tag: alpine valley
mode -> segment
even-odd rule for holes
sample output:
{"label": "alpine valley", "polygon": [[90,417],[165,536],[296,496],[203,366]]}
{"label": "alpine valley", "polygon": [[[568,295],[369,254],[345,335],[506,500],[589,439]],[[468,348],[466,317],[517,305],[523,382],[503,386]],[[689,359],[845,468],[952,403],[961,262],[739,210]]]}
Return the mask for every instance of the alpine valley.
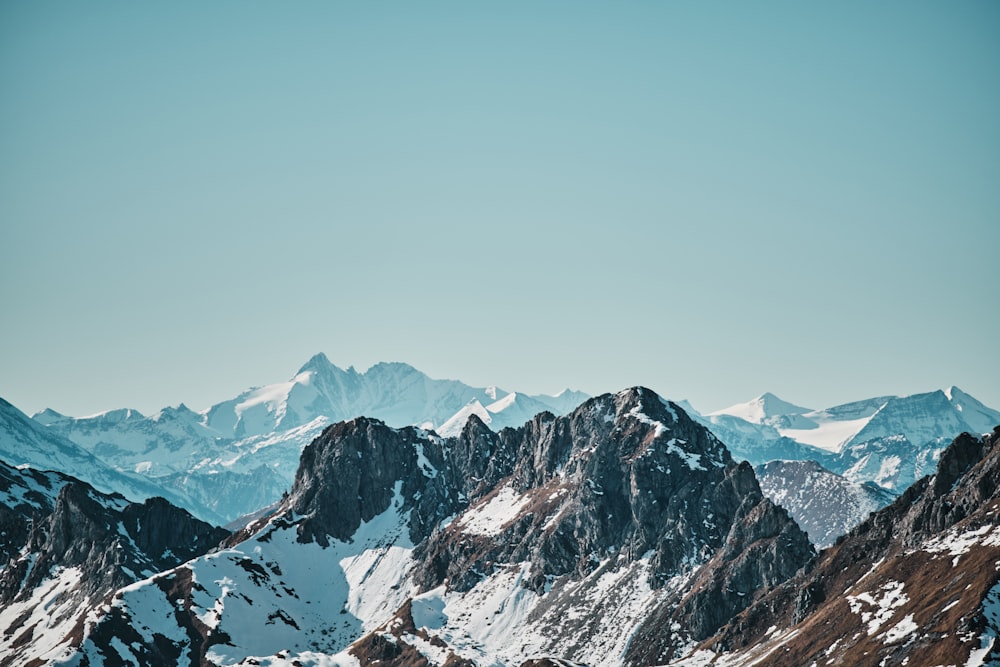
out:
{"label": "alpine valley", "polygon": [[317,354],[286,382],[256,388],[197,412],[182,405],[147,416],[127,408],[75,419],[48,409],[31,417],[0,400],[0,665],[390,665],[481,666],[628,665],[998,665],[1000,656],[1000,414],[955,387],[912,396],[872,398],[822,409],[804,408],[770,394],[708,414],[639,386],[593,398],[568,390],[551,397],[436,380],[401,362],[377,364],[365,372],[341,369]]}

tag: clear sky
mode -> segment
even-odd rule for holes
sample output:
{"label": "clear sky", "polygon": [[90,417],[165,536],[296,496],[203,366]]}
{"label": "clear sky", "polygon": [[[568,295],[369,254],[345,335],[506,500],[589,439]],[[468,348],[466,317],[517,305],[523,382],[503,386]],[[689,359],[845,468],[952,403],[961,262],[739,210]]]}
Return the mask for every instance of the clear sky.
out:
{"label": "clear sky", "polygon": [[768,391],[813,408],[881,394],[905,394],[955,385],[1000,408],[1000,2],[432,2],[24,2],[0,3],[0,395],[29,413],[48,406],[75,416],[127,405],[147,412],[182,402],[200,409],[249,387],[288,379],[311,354],[324,350],[335,364],[363,369],[380,360],[406,361],[433,376],[536,393],[571,387],[596,394],[640,383],[709,411]]}

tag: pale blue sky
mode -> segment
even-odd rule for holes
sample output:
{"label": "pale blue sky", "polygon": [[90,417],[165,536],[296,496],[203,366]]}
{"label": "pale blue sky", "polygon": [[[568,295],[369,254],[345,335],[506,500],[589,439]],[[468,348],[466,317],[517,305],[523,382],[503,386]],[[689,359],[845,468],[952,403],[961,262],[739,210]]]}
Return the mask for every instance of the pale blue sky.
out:
{"label": "pale blue sky", "polygon": [[651,2],[257,3],[5,2],[0,14],[0,395],[30,413],[46,406],[77,415],[126,405],[148,411],[183,401],[199,409],[252,385],[285,380],[315,351],[360,370],[379,360],[404,360],[433,376],[533,392],[554,392],[568,385],[594,394],[640,383],[709,411],[768,391],[815,408],[884,393],[908,393],[955,385],[1000,408],[1000,4],[993,2],[698,3]]}

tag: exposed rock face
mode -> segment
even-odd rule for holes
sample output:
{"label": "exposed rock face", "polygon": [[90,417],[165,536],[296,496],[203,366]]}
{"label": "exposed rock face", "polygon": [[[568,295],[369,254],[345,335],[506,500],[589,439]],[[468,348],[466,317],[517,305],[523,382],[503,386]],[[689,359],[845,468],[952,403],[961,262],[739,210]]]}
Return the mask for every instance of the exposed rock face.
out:
{"label": "exposed rock face", "polygon": [[815,554],[807,538],[785,511],[765,498],[754,499],[754,494],[749,494],[742,504],[721,548],[698,573],[692,584],[679,601],[665,601],[643,620],[630,643],[626,656],[626,664],[639,665],[661,664],[679,655],[686,646],[671,632],[670,628],[683,628],[687,637],[696,640],[709,636],[765,591],[795,575]]}
{"label": "exposed rock face", "polygon": [[[401,664],[466,664],[483,660],[521,661],[535,655],[594,664],[642,664],[675,656],[685,645],[709,635],[751,603],[762,590],[790,577],[815,556],[807,537],[785,513],[763,497],[750,465],[735,463],[722,443],[678,408],[647,389],[636,388],[590,400],[565,418],[542,413],[520,428],[492,432],[473,414],[456,439],[413,428],[391,428],[377,420],[360,418],[330,426],[303,452],[294,487],[272,517],[259,520],[227,543],[233,548],[166,573],[121,600],[92,632],[85,655],[112,651],[111,629],[147,625],[144,608],[183,615],[157,631],[194,656],[226,655],[234,663],[283,649],[346,652],[355,658]],[[149,634],[127,645],[136,659],[153,654],[156,635]],[[187,580],[198,582],[164,600],[163,587]],[[303,588],[317,570],[316,592]],[[378,600],[395,600],[392,608],[379,607]],[[248,618],[261,620],[248,635]],[[680,622],[684,632],[663,631]],[[224,604],[213,604],[216,595],[226,596]]]}
{"label": "exposed rock face", "polygon": [[[35,629],[71,623],[110,593],[141,578],[175,566],[218,545],[228,532],[198,520],[161,498],[151,498],[141,503],[130,503],[122,497],[101,494],[85,483],[62,474],[14,469],[0,463],[0,483],[7,498],[0,515],[5,534],[6,567],[0,570],[0,626],[0,664],[19,663],[30,657]],[[44,596],[44,607],[40,604],[38,592],[51,590]]]}
{"label": "exposed rock face", "polygon": [[73,479],[68,476],[53,472],[43,472],[31,469],[17,469],[0,461],[0,562],[6,563],[20,553],[27,543],[34,521],[51,512],[60,489]]}
{"label": "exposed rock face", "polygon": [[773,461],[756,467],[755,471],[762,490],[767,497],[787,510],[796,521],[809,535],[814,544],[821,548],[831,546],[836,539],[861,522],[871,513],[890,504],[896,497],[893,493],[870,482],[859,484],[834,473],[813,461]]}
{"label": "exposed rock face", "polygon": [[[554,581],[580,579],[598,571],[611,555],[611,572],[644,558],[648,563],[646,584],[656,589],[679,577],[699,571],[694,588],[684,596],[665,594],[648,622],[641,627],[625,660],[631,664],[667,660],[688,640],[707,636],[750,603],[756,592],[789,578],[815,555],[806,536],[784,512],[763,497],[749,464],[735,464],[723,444],[674,404],[663,401],[651,391],[639,388],[590,400],[564,419],[543,412],[522,428],[492,433],[473,416],[460,437],[441,453],[447,476],[470,503],[468,511],[436,530],[416,548],[413,578],[421,591],[443,585],[451,591],[470,592],[485,579],[518,562],[531,564],[523,585],[543,597]],[[508,506],[515,509],[485,528],[477,520]],[[662,624],[681,623],[690,634],[664,633]],[[548,593],[550,609],[566,607],[558,592]]]}
{"label": "exposed rock face", "polygon": [[[50,440],[67,442],[64,447],[79,450],[76,454],[54,451],[62,445],[48,443],[46,457],[31,462],[73,471],[55,461],[98,457],[118,471],[136,471],[128,475],[108,469],[102,476],[77,474],[101,489],[140,498],[161,494],[205,520],[224,524],[278,501],[293,482],[301,451],[329,425],[361,415],[380,419],[392,426],[421,424],[462,426],[452,417],[471,400],[480,405],[483,415],[494,420],[494,425],[524,423],[538,410],[547,409],[563,414],[579,405],[588,396],[568,390],[557,396],[531,396],[510,394],[495,387],[475,388],[453,380],[436,380],[403,363],[379,363],[364,372],[336,367],[322,354],[314,355],[289,381],[252,389],[197,413],[182,405],[147,416],[129,408],[76,419],[47,409],[28,422]],[[0,457],[13,461],[3,441],[7,405],[0,400]],[[152,488],[140,496],[133,489]]]}
{"label": "exposed rock face", "polygon": [[286,511],[296,517],[301,541],[315,541],[325,546],[330,538],[346,541],[350,539],[362,522],[367,522],[388,509],[396,493],[402,493],[405,510],[410,510],[410,537],[416,542],[426,537],[433,525],[446,516],[459,500],[439,472],[445,465],[441,438],[412,427],[394,429],[377,420],[358,418],[331,426],[303,451],[298,473],[289,500],[285,503]]}
{"label": "exposed rock face", "polygon": [[[27,548],[33,560],[19,559],[0,574],[0,602],[6,603],[17,597],[24,598],[57,568],[78,567],[83,568],[82,591],[87,596],[99,596],[136,580],[138,574],[151,574],[167,569],[217,546],[228,532],[200,521],[161,498],[152,498],[140,503],[129,503],[122,498],[102,496],[85,483],[74,480],[62,486],[50,516],[36,521],[28,537]],[[26,569],[26,576],[18,592],[15,573]]]}
{"label": "exposed rock face", "polygon": [[[993,664],[1000,659],[1000,524],[1000,427],[983,440],[963,433],[942,454],[937,475],[918,481],[891,505],[868,518],[820,556],[805,572],[779,585],[727,625],[715,637],[702,645],[706,651],[725,654],[725,665],[749,664],[762,659],[770,665],[800,665],[830,661],[835,664]],[[690,664],[709,664],[710,652]]]}
{"label": "exposed rock face", "polygon": [[443,583],[462,590],[475,583],[473,572],[488,574],[494,565],[525,560],[532,562],[532,586],[539,590],[547,577],[589,573],[601,555],[613,550],[633,559],[652,552],[654,583],[702,562],[721,545],[747,494],[755,494],[753,504],[762,498],[748,466],[736,466],[722,444],[675,406],[664,402],[651,391],[638,389],[592,399],[565,419],[542,413],[521,429],[506,429],[496,436],[471,422],[454,453],[458,454],[460,479],[467,479],[467,494],[489,501],[507,487],[526,500],[526,508],[499,535],[471,541],[460,521],[436,532],[421,549],[426,565],[415,576],[428,589]]}

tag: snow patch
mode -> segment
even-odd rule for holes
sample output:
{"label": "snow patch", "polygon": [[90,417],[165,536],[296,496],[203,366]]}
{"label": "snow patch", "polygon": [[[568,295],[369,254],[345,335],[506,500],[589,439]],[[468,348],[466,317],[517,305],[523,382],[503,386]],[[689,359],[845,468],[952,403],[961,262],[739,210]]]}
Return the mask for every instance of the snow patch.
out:
{"label": "snow patch", "polygon": [[430,462],[428,458],[426,457],[422,443],[418,441],[414,443],[417,456],[417,464],[418,468],[424,475],[424,476],[432,479],[438,477],[438,471]]}
{"label": "snow patch", "polygon": [[476,535],[498,535],[507,524],[514,520],[525,506],[530,502],[530,498],[516,493],[512,487],[506,485],[494,496],[484,503],[469,510],[457,523],[465,533]]}
{"label": "snow patch", "polygon": [[850,440],[856,435],[871,421],[871,417],[849,420],[840,420],[820,421],[815,429],[787,429],[779,428],[778,432],[782,435],[802,443],[814,446],[832,452],[837,453],[841,451],[844,444]]}
{"label": "snow patch", "polygon": [[904,584],[897,581],[889,581],[881,587],[882,594],[876,597],[866,591],[854,596],[847,596],[847,600],[852,612],[860,615],[863,623],[868,625],[867,631],[870,636],[875,634],[881,626],[893,616],[895,609],[906,603],[910,598],[903,592]]}
{"label": "snow patch", "polygon": [[897,643],[918,630],[918,626],[913,619],[913,614],[909,614],[882,635],[886,644]]}
{"label": "snow patch", "polygon": [[961,556],[967,554],[972,547],[977,545],[992,546],[1000,546],[1000,526],[985,525],[978,528],[959,533],[957,529],[951,529],[944,534],[926,541],[921,548],[928,553],[941,554],[946,553],[954,557],[953,564],[957,565]]}

